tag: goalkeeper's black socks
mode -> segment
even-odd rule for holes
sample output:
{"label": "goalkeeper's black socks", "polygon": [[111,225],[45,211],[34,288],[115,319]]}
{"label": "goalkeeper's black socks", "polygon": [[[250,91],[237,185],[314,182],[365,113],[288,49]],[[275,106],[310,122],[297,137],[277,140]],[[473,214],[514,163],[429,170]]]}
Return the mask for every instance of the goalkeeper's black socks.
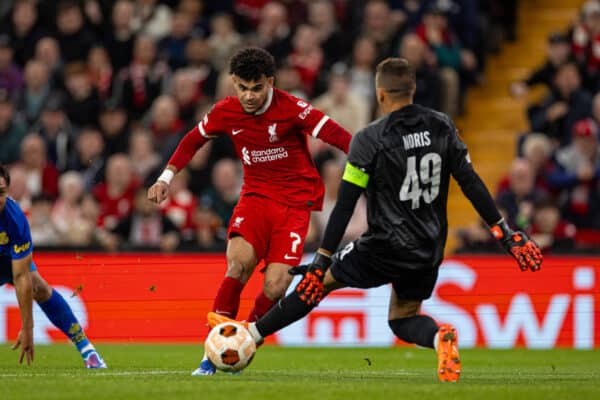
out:
{"label": "goalkeeper's black socks", "polygon": [[406,342],[416,344],[423,347],[434,348],[434,339],[439,327],[431,317],[422,315],[412,317],[389,320],[388,323],[391,329],[397,337]]}
{"label": "goalkeeper's black socks", "polygon": [[298,294],[294,291],[278,302],[263,316],[256,322],[255,327],[259,334],[264,338],[302,318],[308,314],[315,306],[313,305],[308,305],[299,298]]}

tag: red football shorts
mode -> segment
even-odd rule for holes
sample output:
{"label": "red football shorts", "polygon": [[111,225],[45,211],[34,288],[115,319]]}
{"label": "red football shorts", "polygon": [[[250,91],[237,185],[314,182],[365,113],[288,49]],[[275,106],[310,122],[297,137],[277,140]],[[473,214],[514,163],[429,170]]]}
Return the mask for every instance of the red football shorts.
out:
{"label": "red football shorts", "polygon": [[228,229],[228,237],[242,236],[246,240],[254,247],[258,260],[264,259],[266,265],[276,262],[295,266],[299,264],[303,253],[304,240],[308,229],[310,217],[310,210],[291,207],[265,197],[254,195],[246,195],[241,197],[233,212]]}

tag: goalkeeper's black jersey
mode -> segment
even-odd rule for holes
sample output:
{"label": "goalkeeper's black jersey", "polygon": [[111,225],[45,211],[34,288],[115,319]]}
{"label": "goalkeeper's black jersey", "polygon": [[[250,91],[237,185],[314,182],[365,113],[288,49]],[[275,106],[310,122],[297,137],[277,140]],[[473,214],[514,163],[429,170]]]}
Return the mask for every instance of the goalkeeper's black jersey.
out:
{"label": "goalkeeper's black jersey", "polygon": [[438,267],[441,262],[447,235],[447,201],[450,173],[459,181],[474,174],[466,147],[450,118],[446,115],[418,105],[408,105],[374,122],[355,135],[348,156],[348,162],[370,175],[366,191],[369,229],[357,242],[358,247],[370,252],[383,269],[396,268],[425,269]]}

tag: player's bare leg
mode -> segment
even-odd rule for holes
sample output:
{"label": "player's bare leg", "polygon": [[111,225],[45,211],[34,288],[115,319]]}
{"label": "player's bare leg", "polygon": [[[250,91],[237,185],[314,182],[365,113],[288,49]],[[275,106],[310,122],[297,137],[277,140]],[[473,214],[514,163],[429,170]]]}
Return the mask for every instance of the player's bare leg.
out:
{"label": "player's bare leg", "polygon": [[270,263],[266,268],[264,275],[263,289],[256,297],[253,309],[251,310],[247,319],[248,322],[254,322],[264,315],[275,303],[278,300],[284,296],[293,278],[288,272],[290,266],[282,263]]}
{"label": "player's bare leg", "polygon": [[393,288],[391,291],[388,319],[389,326],[397,337],[409,343],[415,343],[421,346],[436,349],[438,354],[438,376],[441,381],[449,381],[454,382],[458,381],[460,373],[460,362],[456,340],[457,338],[456,331],[451,325],[443,325],[439,327],[431,317],[424,315],[419,315],[422,301],[418,300],[407,300],[399,298]]}
{"label": "player's bare leg", "polygon": [[71,309],[62,296],[51,287],[42,277],[37,270],[30,272],[32,279],[33,295],[34,299],[52,323],[66,335],[76,347],[80,353],[84,361],[86,368],[107,368],[106,364],[86,336],[82,327],[74,315]]}
{"label": "player's bare leg", "polygon": [[[226,254],[227,260],[227,271],[219,289],[213,305],[213,312],[209,313],[207,317],[209,327],[213,327],[218,324],[221,316],[235,318],[239,308],[241,292],[252,274],[258,262],[254,247],[246,240],[241,236],[235,236],[228,241]],[[202,359],[198,368],[191,373],[195,376],[208,376],[213,375],[217,370],[205,354]]]}

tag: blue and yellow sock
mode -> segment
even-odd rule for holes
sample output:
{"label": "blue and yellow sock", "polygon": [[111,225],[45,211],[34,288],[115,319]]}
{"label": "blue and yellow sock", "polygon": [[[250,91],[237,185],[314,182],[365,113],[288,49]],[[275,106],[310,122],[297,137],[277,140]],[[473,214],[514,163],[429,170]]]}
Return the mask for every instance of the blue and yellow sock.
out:
{"label": "blue and yellow sock", "polygon": [[94,348],[87,338],[82,328],[70,307],[61,295],[57,291],[53,289],[51,297],[46,302],[38,303],[41,308],[51,322],[67,336],[76,347],[83,357]]}

